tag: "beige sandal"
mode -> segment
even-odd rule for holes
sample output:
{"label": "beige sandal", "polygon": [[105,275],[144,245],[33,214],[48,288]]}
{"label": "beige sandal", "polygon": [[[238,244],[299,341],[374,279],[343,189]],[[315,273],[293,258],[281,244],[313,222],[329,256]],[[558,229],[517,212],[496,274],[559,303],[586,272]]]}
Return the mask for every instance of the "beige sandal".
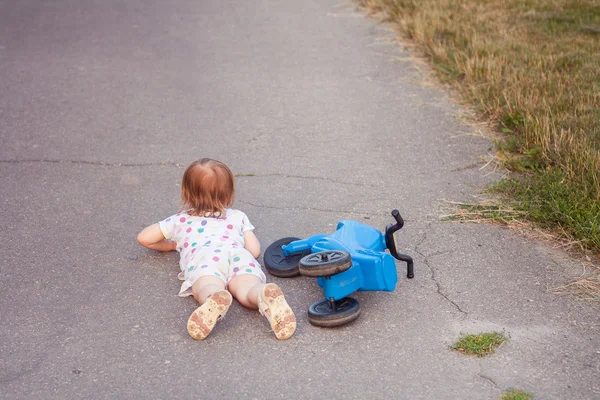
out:
{"label": "beige sandal", "polygon": [[276,338],[281,340],[290,338],[296,330],[296,319],[292,310],[286,301],[281,289],[275,283],[268,283],[259,293],[258,298],[259,312],[267,318],[275,334]]}
{"label": "beige sandal", "polygon": [[223,318],[231,305],[233,300],[231,294],[225,290],[219,290],[211,295],[205,302],[192,313],[188,320],[187,329],[191,337],[197,340],[202,340],[206,338],[213,329],[217,321]]}

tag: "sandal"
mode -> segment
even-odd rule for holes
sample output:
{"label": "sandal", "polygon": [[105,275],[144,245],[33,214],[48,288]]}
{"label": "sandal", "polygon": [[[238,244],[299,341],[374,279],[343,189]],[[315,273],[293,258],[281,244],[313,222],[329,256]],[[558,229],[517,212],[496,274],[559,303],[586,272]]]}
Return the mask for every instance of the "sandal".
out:
{"label": "sandal", "polygon": [[296,328],[296,319],[294,314],[287,302],[280,288],[275,283],[269,283],[259,292],[258,299],[259,312],[267,318],[275,334],[276,338],[280,340],[289,339],[293,334]]}
{"label": "sandal", "polygon": [[187,322],[187,330],[191,337],[197,340],[202,340],[206,338],[213,329],[217,321],[223,318],[232,303],[232,296],[227,290],[219,290],[211,295],[205,302],[192,313]]}

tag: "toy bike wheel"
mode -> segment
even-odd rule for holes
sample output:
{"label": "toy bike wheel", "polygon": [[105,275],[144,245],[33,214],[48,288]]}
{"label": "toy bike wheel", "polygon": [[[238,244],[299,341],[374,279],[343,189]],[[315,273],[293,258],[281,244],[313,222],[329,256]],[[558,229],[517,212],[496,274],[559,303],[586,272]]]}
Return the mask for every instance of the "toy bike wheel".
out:
{"label": "toy bike wheel", "polygon": [[297,276],[300,274],[298,266],[300,259],[310,253],[310,250],[293,254],[287,256],[283,254],[282,246],[286,245],[292,242],[300,239],[292,237],[286,237],[278,240],[272,243],[266,250],[263,257],[265,266],[268,272],[273,275],[279,277],[292,277]]}
{"label": "toy bike wheel", "polygon": [[313,325],[321,327],[335,327],[347,324],[357,319],[360,314],[360,306],[358,300],[348,297],[334,302],[335,305],[333,309],[331,302],[327,300],[323,300],[312,304],[309,308],[308,313],[309,322]]}
{"label": "toy bike wheel", "polygon": [[323,251],[307,255],[299,261],[299,271],[301,275],[313,277],[322,277],[334,275],[346,271],[352,266],[352,262],[350,254],[346,251],[334,250],[329,251]]}

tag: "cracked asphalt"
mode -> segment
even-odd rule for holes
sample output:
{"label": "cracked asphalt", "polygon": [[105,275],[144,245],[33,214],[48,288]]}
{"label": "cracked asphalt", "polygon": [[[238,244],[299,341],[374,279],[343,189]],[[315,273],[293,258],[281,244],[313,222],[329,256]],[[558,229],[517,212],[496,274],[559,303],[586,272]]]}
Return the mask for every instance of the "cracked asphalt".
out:
{"label": "cracked asphalt", "polygon": [[[495,399],[510,386],[528,390],[541,399],[600,399],[600,319],[598,310],[576,298],[551,294],[551,290],[584,273],[582,265],[555,249],[501,227],[439,221],[452,201],[475,201],[484,185],[500,177],[487,162],[492,141],[461,121],[461,111],[440,88],[431,85],[424,70],[396,40],[390,28],[356,12],[354,4],[331,0],[279,1],[206,0],[140,1],[0,1],[0,158],[3,237],[0,270],[0,399],[90,399],[187,398],[474,399]],[[398,207],[407,223],[397,236],[403,252],[414,257],[416,278],[407,280],[404,263],[398,263],[399,282],[395,292],[359,292],[362,314],[356,322],[334,330],[312,327],[305,310],[323,295],[313,278],[271,279],[281,285],[299,320],[294,338],[278,343],[262,317],[235,304],[206,342],[196,342],[187,336],[185,321],[196,306],[192,299],[178,299],[177,255],[146,251],[134,239],[139,230],[177,210],[182,167],[202,156],[224,160],[237,175],[237,206],[249,214],[264,249],[277,238],[331,232],[339,220],[355,219],[382,229],[391,221],[390,210]],[[503,330],[511,339],[493,356],[476,360],[448,350],[461,334]]]}

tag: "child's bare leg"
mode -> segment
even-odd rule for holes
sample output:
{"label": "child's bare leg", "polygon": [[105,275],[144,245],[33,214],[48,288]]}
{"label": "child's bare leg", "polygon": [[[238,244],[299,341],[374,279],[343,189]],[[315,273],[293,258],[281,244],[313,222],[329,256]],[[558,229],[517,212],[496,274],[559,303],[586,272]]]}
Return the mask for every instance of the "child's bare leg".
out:
{"label": "child's bare leg", "polygon": [[255,275],[245,274],[237,276],[230,281],[228,286],[229,290],[235,299],[239,301],[244,307],[255,310],[258,310],[258,295],[259,293],[265,285],[259,277]]}
{"label": "child's bare leg", "polygon": [[209,296],[217,291],[225,289],[225,282],[217,276],[213,276],[207,275],[199,278],[193,283],[192,290],[193,296],[200,305],[204,304],[206,300]]}
{"label": "child's bare leg", "polygon": [[203,276],[196,281],[192,287],[193,296],[201,305],[191,315],[188,320],[187,326],[188,332],[194,339],[201,340],[207,337],[213,329],[218,319],[223,318],[232,302],[232,297],[230,293],[225,290],[225,283],[219,278],[215,276]]}
{"label": "child's bare leg", "polygon": [[277,339],[287,339],[292,336],[296,328],[296,319],[292,310],[286,301],[281,289],[275,283],[264,284],[258,276],[252,275],[238,275],[229,282],[229,289],[235,298],[244,306],[251,309],[259,309],[260,313],[267,318],[274,332]]}

